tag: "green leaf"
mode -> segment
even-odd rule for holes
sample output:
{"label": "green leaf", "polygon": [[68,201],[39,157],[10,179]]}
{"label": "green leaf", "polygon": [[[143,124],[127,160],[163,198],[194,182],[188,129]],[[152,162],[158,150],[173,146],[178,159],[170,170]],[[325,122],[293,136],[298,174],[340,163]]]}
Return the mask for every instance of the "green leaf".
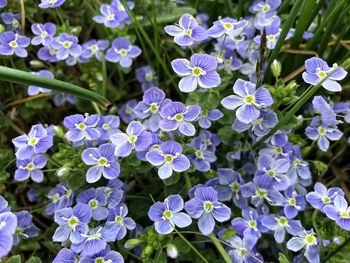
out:
{"label": "green leaf", "polygon": [[279,263],[289,263],[290,262],[287,257],[287,256],[282,253],[279,253],[279,259],[278,257]]}
{"label": "green leaf", "polygon": [[29,258],[25,263],[42,263],[41,259],[38,257],[32,256],[34,257]]}
{"label": "green leaf", "polygon": [[159,253],[158,257],[157,257],[155,262],[160,263],[167,263],[167,258],[165,253],[163,252],[165,251],[163,251]]}
{"label": "green leaf", "polygon": [[326,171],[327,171],[328,167],[328,165],[321,161],[315,160],[314,162],[313,160],[313,165],[314,165],[318,172],[322,173]]}
{"label": "green leaf", "polygon": [[172,185],[178,182],[180,178],[180,174],[179,173],[175,173],[170,177],[168,178],[163,180],[163,181],[166,186]]}
{"label": "green leaf", "polygon": [[41,76],[27,72],[2,66],[0,66],[0,80],[27,85],[33,85],[50,89],[65,93],[74,95],[84,99],[92,101],[106,108],[110,103],[106,98],[94,92],[66,82]]}
{"label": "green leaf", "polygon": [[16,255],[14,256],[13,256],[7,259],[6,263],[19,263],[23,262],[21,261],[21,257],[20,255]]}
{"label": "green leaf", "polygon": [[220,97],[220,96],[217,92],[208,90],[210,91],[208,91],[203,93],[199,96],[199,103],[201,107],[202,110],[211,110],[215,108],[219,105]]}

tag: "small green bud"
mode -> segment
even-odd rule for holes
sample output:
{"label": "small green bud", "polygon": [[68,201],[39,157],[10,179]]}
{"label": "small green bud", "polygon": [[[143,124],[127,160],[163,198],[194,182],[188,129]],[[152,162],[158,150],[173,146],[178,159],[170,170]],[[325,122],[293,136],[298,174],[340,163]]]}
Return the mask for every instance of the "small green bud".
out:
{"label": "small green bud", "polygon": [[30,62],[30,66],[35,69],[43,68],[44,66],[44,65],[41,61],[37,60],[31,60]]}
{"label": "small green bud", "polygon": [[143,252],[145,255],[150,256],[153,252],[154,250],[152,246],[148,245],[144,248]]}
{"label": "small green bud", "polygon": [[280,76],[282,67],[280,62],[276,60],[274,60],[271,65],[271,70],[274,76],[277,78]]}
{"label": "small green bud", "polygon": [[2,24],[0,24],[0,33],[4,32],[5,30],[5,26]]}
{"label": "small green bud", "polygon": [[56,136],[60,138],[64,138],[65,133],[64,132],[61,126],[54,126],[54,131]]}
{"label": "small green bud", "polygon": [[134,247],[139,245],[139,244],[143,243],[143,240],[137,239],[131,239],[127,240],[124,246],[126,249],[130,249],[134,248]]}

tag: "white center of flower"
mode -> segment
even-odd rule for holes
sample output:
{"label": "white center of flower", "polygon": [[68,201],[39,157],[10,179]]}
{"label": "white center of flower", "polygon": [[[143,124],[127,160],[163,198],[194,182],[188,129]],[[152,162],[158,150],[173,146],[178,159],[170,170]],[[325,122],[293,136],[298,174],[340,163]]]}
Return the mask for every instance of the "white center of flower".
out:
{"label": "white center of flower", "polygon": [[31,171],[35,169],[35,165],[31,162],[27,164],[26,167],[27,170]]}
{"label": "white center of flower", "polygon": [[205,212],[210,213],[213,209],[214,207],[212,202],[210,201],[205,201],[203,204],[203,205]]}
{"label": "white center of flower", "polygon": [[64,41],[63,43],[63,47],[67,49],[71,47],[73,44],[73,42],[69,41]]}
{"label": "white center of flower", "polygon": [[9,41],[9,46],[13,48],[16,48],[18,45],[16,41],[14,40],[10,42]]}
{"label": "white center of flower", "polygon": [[91,199],[88,204],[92,209],[94,209],[98,207],[99,202],[95,199]]}
{"label": "white center of flower", "polygon": [[322,127],[320,127],[319,126],[318,131],[320,135],[325,135],[326,133],[326,129]]}
{"label": "white center of flower", "polygon": [[49,34],[45,31],[42,31],[41,36],[43,38],[47,37],[48,35]]}
{"label": "white center of flower", "polygon": [[36,145],[39,141],[39,139],[35,137],[33,137],[28,140],[28,144],[32,146]]}
{"label": "white center of flower", "polygon": [[127,50],[125,49],[121,49],[119,52],[121,56],[126,56],[127,54]]}
{"label": "white center of flower", "polygon": [[309,245],[315,245],[317,244],[317,240],[315,236],[314,237],[314,233],[312,233],[307,235],[306,235],[304,239],[304,241],[307,245],[311,246]]}
{"label": "white center of flower", "polygon": [[128,137],[128,142],[132,144],[136,142],[137,140],[137,136],[136,135],[132,135]]}

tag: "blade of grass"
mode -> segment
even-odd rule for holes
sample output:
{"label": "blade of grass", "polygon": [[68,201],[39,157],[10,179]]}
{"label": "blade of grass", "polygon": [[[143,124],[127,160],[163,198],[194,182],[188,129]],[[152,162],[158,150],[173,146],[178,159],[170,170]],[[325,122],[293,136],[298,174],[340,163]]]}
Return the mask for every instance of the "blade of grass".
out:
{"label": "blade of grass", "polygon": [[23,71],[7,67],[0,66],[0,80],[7,81],[11,83],[15,83],[27,85],[33,85],[50,89],[65,93],[74,95],[79,97],[85,99],[95,102],[104,108],[111,104],[106,98],[96,93],[91,91],[69,83],[62,81],[41,76]]}
{"label": "blade of grass", "polygon": [[223,258],[226,263],[232,263],[232,262],[231,258],[230,258],[225,250],[222,245],[213,233],[209,234],[209,236],[213,242],[218,251]]}
{"label": "blade of grass", "polygon": [[230,0],[225,0],[225,5],[227,9],[228,16],[232,18],[234,17],[234,11],[232,5],[232,1]]}
{"label": "blade of grass", "polygon": [[271,54],[268,59],[268,64],[267,68],[270,68],[270,66],[272,62],[276,58],[282,47],[286,37],[294,22],[304,1],[302,0],[297,0],[293,6],[288,17],[286,22],[285,22],[278,40],[275,47],[271,53]]}

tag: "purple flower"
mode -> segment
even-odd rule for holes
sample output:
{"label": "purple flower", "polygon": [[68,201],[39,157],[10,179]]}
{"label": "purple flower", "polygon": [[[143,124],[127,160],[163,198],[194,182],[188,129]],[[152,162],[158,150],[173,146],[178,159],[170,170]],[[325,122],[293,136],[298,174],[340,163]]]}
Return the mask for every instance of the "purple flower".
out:
{"label": "purple flower", "polygon": [[174,141],[168,141],[161,144],[160,148],[151,150],[146,154],[146,159],[153,165],[159,167],[158,174],[161,179],[165,179],[170,177],[172,175],[173,171],[178,172],[182,172],[188,170],[190,167],[190,163],[186,156],[182,154],[182,148],[180,144]]}
{"label": "purple flower", "polygon": [[239,78],[235,83],[233,88],[233,92],[238,95],[231,95],[222,99],[221,103],[226,109],[233,110],[237,109],[236,112],[236,116],[238,120],[244,123],[249,123],[258,119],[260,115],[260,110],[269,106],[273,104],[273,100],[269,92],[266,88],[261,87],[256,90],[256,86],[251,82],[245,81]]}
{"label": "purple flower", "polygon": [[49,135],[47,131],[41,124],[37,124],[32,127],[28,135],[22,135],[15,138],[12,141],[16,148],[16,157],[19,159],[30,159],[34,154],[38,154],[45,153],[53,144],[53,136]]}
{"label": "purple flower", "polygon": [[15,54],[19,57],[23,57],[23,58],[28,56],[28,53],[25,48],[30,45],[30,38],[13,33],[14,32],[6,31],[8,32],[3,32],[0,36],[0,54],[3,55],[11,55]]}
{"label": "purple flower", "polygon": [[78,39],[76,36],[67,34],[68,33],[63,33],[59,36],[54,38],[54,39],[51,46],[55,49],[57,50],[56,56],[58,60],[64,60],[68,58],[70,56],[74,57],[78,57],[80,56],[82,52],[82,48],[78,43]]}
{"label": "purple flower", "polygon": [[107,179],[114,179],[119,176],[120,172],[120,166],[118,162],[118,158],[115,154],[115,146],[109,143],[105,144],[101,145],[97,148],[91,148],[85,149],[82,153],[82,159],[84,163],[92,167],[89,168],[86,175],[86,179],[88,183],[95,183],[100,179],[102,175]]}
{"label": "purple flower", "polygon": [[128,124],[129,123],[136,118],[134,111],[135,106],[136,108],[137,102],[137,101],[133,99],[128,101],[123,105],[122,105],[118,111],[118,113],[123,122]]}
{"label": "purple flower", "polygon": [[45,9],[49,8],[53,8],[61,6],[65,1],[66,0],[41,0],[41,4],[40,2],[39,7]]}
{"label": "purple flower", "polygon": [[4,22],[7,26],[7,30],[12,31],[13,31],[16,33],[20,33],[21,31],[21,15],[17,13],[3,12],[5,13],[1,13],[1,17]]}
{"label": "purple flower", "polygon": [[[32,86],[29,86],[27,91],[30,96],[36,95],[42,92],[42,93],[46,93],[51,92],[51,90],[46,88],[36,86],[30,85]],[[50,71],[46,70],[41,70],[37,72],[34,72],[32,73],[40,76],[42,76],[53,79],[54,77],[54,76]]]}
{"label": "purple flower", "polygon": [[120,11],[116,8],[112,7],[112,5],[102,4],[100,7],[100,11],[102,15],[98,15],[93,17],[93,20],[97,23],[103,24],[107,27],[110,28],[114,28],[118,27],[120,28],[124,27],[124,23],[122,23],[127,17],[128,19],[128,15],[125,11],[121,10]]}
{"label": "purple flower", "polygon": [[61,183],[52,189],[51,189],[48,195],[48,199],[52,201],[52,202],[47,205],[45,211],[46,215],[53,215],[56,210],[71,206],[73,201],[73,191],[69,189],[68,188],[65,184]]}
{"label": "purple flower", "polygon": [[312,230],[310,231],[304,231],[299,233],[298,236],[291,238],[287,243],[287,248],[293,252],[297,252],[304,248],[305,248],[304,256],[309,260],[307,261],[314,263],[318,263],[320,262],[319,253],[318,241],[316,237],[314,232]]}
{"label": "purple flower", "polygon": [[259,156],[257,164],[257,171],[255,176],[260,176],[265,177],[265,180],[269,180],[273,187],[277,190],[286,190],[290,185],[289,179],[286,174],[288,172],[290,165],[289,160],[284,158],[279,159],[275,159],[269,155],[263,154]]}
{"label": "purple flower", "polygon": [[40,48],[37,54],[38,58],[43,61],[56,62],[60,60],[58,58],[57,60],[56,53],[57,53],[56,49],[52,48],[52,46],[48,47],[44,46],[45,47]]}
{"label": "purple flower", "polygon": [[249,11],[253,13],[258,13],[266,15],[271,13],[275,11],[280,5],[281,4],[281,0],[264,0],[266,1],[260,0],[255,0],[251,6],[249,7]]}
{"label": "purple flower", "polygon": [[0,8],[4,8],[7,4],[7,0],[0,0]]}
{"label": "purple flower", "polygon": [[211,121],[216,121],[223,117],[224,115],[220,110],[216,109],[213,109],[209,111],[202,110],[199,116],[198,121],[199,126],[204,129],[207,129],[211,127]]}
{"label": "purple flower", "polygon": [[61,106],[66,102],[67,102],[74,105],[77,101],[77,97],[73,95],[63,93],[55,92],[54,91],[54,96],[53,100],[55,105],[57,106]]}
{"label": "purple flower", "polygon": [[311,192],[310,192],[306,195],[306,199],[315,209],[319,209],[322,213],[325,205],[328,205],[333,204],[334,200],[338,195],[343,197],[344,193],[342,189],[337,187],[335,187],[327,189],[324,185],[318,182],[316,182],[314,186],[315,191]]}
{"label": "purple flower", "polygon": [[43,155],[36,155],[29,159],[17,160],[16,163],[18,169],[15,172],[15,180],[19,181],[23,181],[26,180],[30,178],[35,182],[39,183],[43,181],[44,177],[43,173],[40,169],[44,168],[46,166],[47,160],[45,156]]}
{"label": "purple flower", "polygon": [[109,45],[109,41],[107,40],[98,40],[92,39],[83,44],[82,48],[83,50],[80,59],[83,62],[88,62],[89,59],[94,56],[100,61],[102,60],[103,52]]}
{"label": "purple flower", "polygon": [[70,248],[76,253],[80,253],[80,256],[83,257],[88,256],[92,256],[98,253],[107,248],[107,242],[114,242],[115,240],[115,234],[113,230],[113,226],[107,224],[104,226],[99,226],[91,230],[88,234],[82,234],[83,240],[81,243],[77,244],[73,243]]}
{"label": "purple flower", "polygon": [[321,120],[322,124],[329,126],[331,126],[339,124],[339,121],[336,120],[336,116],[337,116],[335,112],[332,108],[326,101],[322,96],[315,96],[312,102],[313,107],[315,111],[321,115]]}
{"label": "purple flower", "polygon": [[53,36],[54,36],[56,32],[56,28],[55,24],[51,23],[47,22],[49,23],[42,24],[36,23],[31,26],[32,33],[36,35],[31,41],[32,45],[37,45],[42,44],[49,47],[53,41]]}
{"label": "purple flower", "polygon": [[199,229],[204,235],[208,235],[214,231],[215,225],[215,219],[219,222],[223,222],[229,220],[231,215],[231,209],[224,204],[218,201],[218,195],[216,191],[211,187],[197,187],[194,193],[194,197],[185,203],[185,210],[192,218],[199,219],[198,224]]}
{"label": "purple flower", "polygon": [[134,45],[132,45],[130,41],[126,38],[122,37],[117,37],[119,38],[114,39],[112,43],[112,47],[107,50],[106,57],[107,61],[109,61],[115,63],[119,62],[120,66],[124,68],[128,68],[132,65],[132,60],[140,55],[142,51],[141,50],[138,46]]}
{"label": "purple flower", "polygon": [[128,209],[126,205],[124,204],[118,204],[118,205],[111,209],[110,210],[107,219],[107,225],[111,226],[113,229],[114,235],[114,239],[119,240],[123,239],[127,233],[127,229],[131,230],[135,229],[136,225],[136,224],[132,218],[126,216],[128,213]]}
{"label": "purple flower", "polygon": [[0,253],[0,258],[1,258],[7,255],[10,251],[12,247],[13,243],[13,235],[15,232],[17,224],[17,220],[16,215],[10,212],[5,212],[0,214],[0,238],[1,242]]}
{"label": "purple flower", "polygon": [[83,139],[90,140],[95,140],[99,138],[100,137],[100,133],[96,127],[99,121],[100,117],[100,115],[96,114],[84,116],[80,114],[73,114],[75,115],[71,115],[64,118],[64,126],[70,130],[66,133],[66,136],[69,141],[76,142],[82,141]]}
{"label": "purple flower", "polygon": [[148,123],[152,132],[155,132],[159,130],[159,123],[161,120],[159,113],[160,108],[162,107],[170,101],[169,99],[165,99],[165,93],[161,90],[159,88],[153,87],[144,92],[143,99],[143,101],[139,102],[135,108],[134,107],[134,112],[137,117],[143,119],[147,118],[147,117],[151,116],[148,121]]}
{"label": "purple flower", "polygon": [[285,199],[282,203],[284,213],[288,219],[292,219],[292,218],[296,217],[299,212],[304,210],[306,206],[306,202],[303,196],[298,194],[294,191],[293,187],[288,187],[290,188],[286,189],[285,194],[286,198]]}
{"label": "purple flower", "polygon": [[130,154],[134,148],[137,152],[147,150],[150,145],[152,141],[152,137],[150,132],[146,131],[144,127],[140,122],[136,121],[132,121],[128,126],[125,133],[118,133],[111,135],[110,139],[115,146],[116,146],[115,153],[118,156],[124,157],[130,155]]}
{"label": "purple flower", "polygon": [[155,78],[155,73],[151,66],[147,65],[148,66],[141,67],[136,69],[135,72],[137,80],[141,83],[142,90],[145,91],[148,89],[157,85],[157,82]]}
{"label": "purple flower", "polygon": [[175,226],[182,228],[189,226],[192,222],[191,218],[185,213],[180,211],[182,211],[184,207],[184,203],[183,200],[179,194],[174,195],[170,195],[162,202],[157,202],[151,206],[148,212],[148,215],[151,220],[155,222],[155,228],[158,233],[163,235],[171,233],[174,230]]}
{"label": "purple flower", "polygon": [[78,203],[74,208],[69,207],[65,208],[55,211],[54,220],[60,226],[56,229],[52,238],[54,242],[64,242],[69,239],[72,243],[80,243],[83,239],[81,234],[87,234],[88,230],[89,230],[88,225],[90,221],[92,214],[91,210],[89,206],[85,204]]}
{"label": "purple flower", "polygon": [[227,240],[227,241],[230,245],[229,247],[228,254],[234,262],[247,263],[259,263],[263,262],[260,258],[259,254],[255,253],[255,249],[254,248],[255,244],[251,242],[252,241],[245,237],[241,238],[238,236],[234,236],[234,237]]}
{"label": "purple flower", "polygon": [[195,54],[191,56],[190,61],[186,59],[174,59],[171,63],[173,69],[179,76],[183,77],[179,83],[179,87],[180,91],[188,93],[192,92],[196,89],[198,85],[202,88],[207,89],[219,86],[221,82],[221,79],[219,75],[216,71],[217,67],[217,60],[213,57],[209,55],[205,54]]}
{"label": "purple flower", "polygon": [[[124,263],[124,260],[122,256],[119,252],[113,251],[107,246],[107,248],[93,255],[89,256],[82,257],[79,261],[81,263],[90,263],[99,262],[118,263]],[[66,262],[69,263],[71,262]]]}
{"label": "purple flower", "polygon": [[62,248],[58,253],[56,257],[54,259],[52,263],[75,263],[76,261],[76,259],[73,252],[70,249],[66,248]]}
{"label": "purple flower", "polygon": [[77,199],[77,203],[86,204],[87,204],[92,212],[92,215],[93,219],[100,221],[101,220],[106,219],[108,214],[108,210],[105,206],[107,205],[107,198],[104,192],[104,188],[93,189],[95,188],[89,188],[78,195]]}
{"label": "purple flower", "polygon": [[6,199],[4,197],[0,195],[0,214],[5,212],[9,212],[10,210],[9,206],[8,208],[8,203]]}
{"label": "purple flower", "polygon": [[311,173],[308,162],[304,161],[301,154],[299,145],[295,145],[294,147],[293,145],[294,155],[290,154],[290,160],[291,166],[287,174],[291,182],[291,184],[295,184],[298,181],[309,182],[311,179]]}
{"label": "purple flower", "polygon": [[311,122],[310,124],[311,125],[306,128],[305,133],[308,138],[314,141],[318,140],[317,141],[317,144],[321,151],[322,151],[326,152],[328,149],[330,144],[329,140],[333,141],[337,141],[338,140],[343,136],[343,134],[340,130],[336,128],[330,127],[326,124],[320,123],[320,118],[318,117],[314,117]]}
{"label": "purple flower", "polygon": [[185,15],[182,15],[179,21],[179,25],[173,25],[167,26],[164,28],[166,32],[170,35],[175,37],[174,39],[177,44],[181,46],[192,46],[195,41],[199,42],[205,40],[207,37],[207,33],[204,27],[200,26],[192,15],[188,14],[183,14]]}
{"label": "purple flower", "polygon": [[32,215],[27,211],[22,211],[15,213],[15,214],[17,218],[17,225],[14,236],[14,245],[17,245],[20,241],[20,240],[38,236],[39,232],[39,229],[33,224],[32,219]]}
{"label": "purple flower", "polygon": [[219,136],[215,134],[213,134],[207,130],[202,130],[199,135],[198,137],[200,137],[202,142],[203,143],[205,144],[208,150],[215,153],[216,149],[217,146],[220,145],[221,141]]}
{"label": "purple flower", "polygon": [[112,208],[119,204],[123,198],[125,187],[124,188],[124,183],[118,179],[112,179],[114,180],[109,180],[109,181],[106,187],[104,187],[104,192],[107,198],[108,204],[108,208]]}
{"label": "purple flower", "polygon": [[198,171],[205,172],[210,170],[210,163],[214,163],[217,159],[217,158],[213,152],[208,149],[206,143],[201,139],[204,138],[200,136],[195,138],[194,138],[191,143],[187,146],[194,147],[195,152],[189,155],[188,157],[189,159],[194,165]]}
{"label": "purple flower", "polygon": [[350,207],[349,207],[347,202],[343,196],[337,195],[334,199],[334,200],[333,204],[328,204],[323,207],[323,210],[327,216],[329,218],[336,221],[336,224],[340,226],[342,228],[348,231],[350,231]]}
{"label": "purple flower", "polygon": [[271,24],[265,27],[266,35],[266,45],[268,49],[274,49],[275,46],[279,38],[280,34],[280,20],[274,20]]}
{"label": "purple flower", "polygon": [[193,136],[195,133],[195,129],[194,125],[190,122],[194,121],[198,116],[200,112],[200,106],[196,105],[185,106],[182,102],[170,102],[160,109],[160,115],[163,119],[161,120],[159,125],[161,130],[168,131],[174,131],[178,129],[183,135],[188,136]]}
{"label": "purple flower", "polygon": [[100,133],[100,138],[98,138],[102,141],[108,141],[111,135],[117,133],[121,132],[119,129],[120,121],[119,117],[114,115],[105,115],[107,116],[101,115],[97,126],[98,130]]}
{"label": "purple flower", "polygon": [[261,232],[267,232],[267,229],[263,226],[262,221],[264,217],[264,215],[258,215],[258,212],[254,209],[250,207],[247,207],[242,209],[242,214],[243,218],[239,217],[234,218],[231,223],[232,223],[232,225],[233,229],[237,230],[237,234],[240,236],[247,238],[252,243],[255,245],[257,241],[261,236]]}
{"label": "purple flower", "polygon": [[298,235],[299,233],[303,231],[303,227],[300,221],[299,220],[295,220],[289,219],[282,214],[283,215],[267,215],[262,219],[262,223],[265,227],[274,232],[274,237],[277,243],[281,243],[284,242],[285,238],[286,232],[294,236]]}
{"label": "purple flower", "polygon": [[312,57],[314,58],[307,59],[305,62],[306,73],[305,71],[302,75],[305,82],[313,85],[317,85],[319,83],[324,79],[328,77],[322,84],[322,85],[326,90],[336,92],[341,91],[341,85],[335,81],[343,80],[348,73],[342,68],[335,64],[330,68],[325,61],[320,58]]}
{"label": "purple flower", "polygon": [[219,185],[215,187],[215,189],[218,193],[218,197],[220,201],[229,201],[232,199],[235,205],[240,208],[243,208],[247,206],[247,198],[246,198],[242,196],[241,187],[244,183],[244,182],[240,174],[232,169],[228,168],[219,168],[217,171],[218,176],[219,180]]}
{"label": "purple flower", "polygon": [[247,21],[245,20],[238,21],[238,20],[227,17],[226,18],[220,19],[219,20],[214,22],[214,25],[207,30],[208,35],[213,38],[219,38],[225,35],[229,36],[230,38],[234,38],[241,34],[246,26],[247,26]]}

